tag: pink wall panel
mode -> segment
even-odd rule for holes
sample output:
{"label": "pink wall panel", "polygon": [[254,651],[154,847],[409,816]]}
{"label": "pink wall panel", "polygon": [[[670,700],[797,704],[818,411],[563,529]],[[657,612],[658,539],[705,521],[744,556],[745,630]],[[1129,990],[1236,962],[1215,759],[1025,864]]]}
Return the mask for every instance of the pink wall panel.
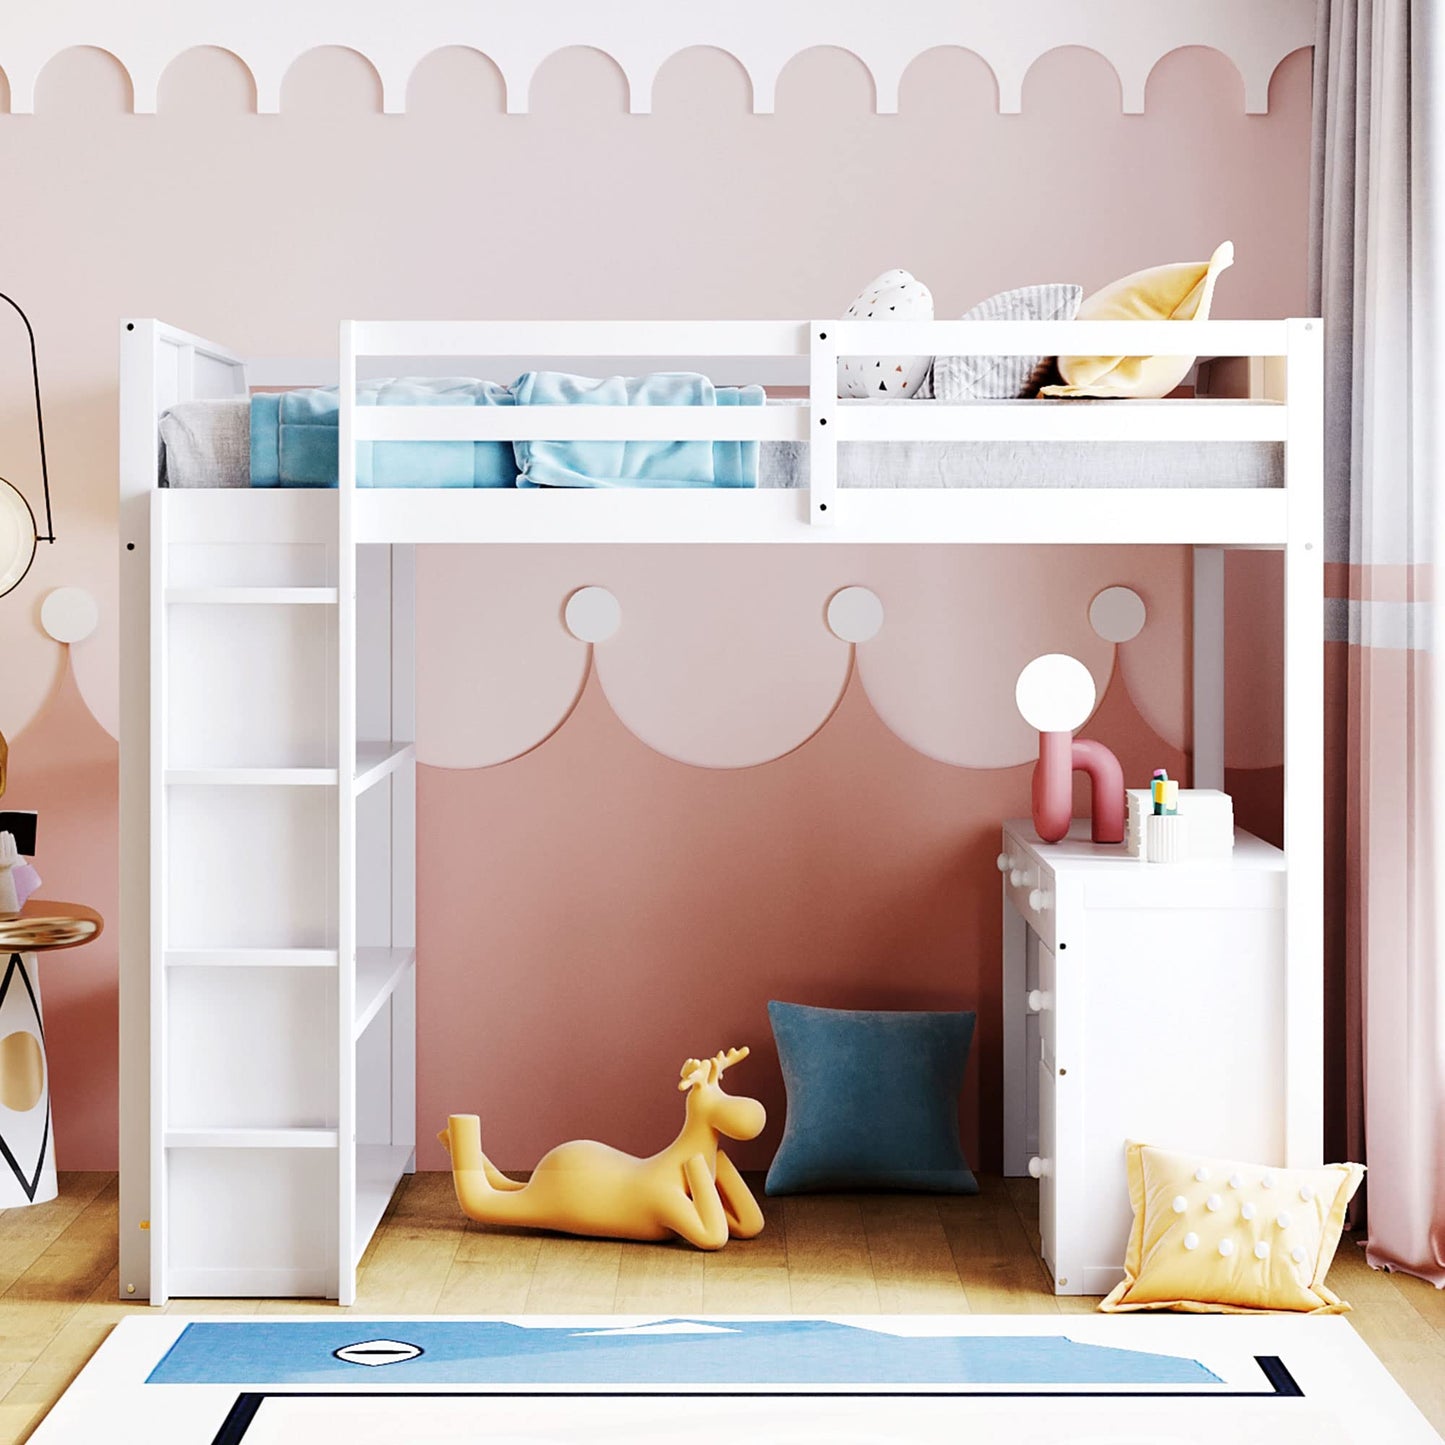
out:
{"label": "pink wall panel", "polygon": [[1231,766],[1243,770],[1279,769],[1283,761],[1283,630],[1258,625],[1258,619],[1282,617],[1284,604],[1284,576],[1281,556],[1277,553],[1240,551],[1229,554],[1226,561],[1226,633],[1230,640],[1226,686],[1226,757]]}
{"label": "pink wall panel", "polygon": [[[859,648],[859,672],[876,710],[893,731],[929,756],[964,767],[1011,767],[1035,757],[1038,741],[1012,702],[1018,675],[1029,661],[1045,652],[1068,652],[1090,667],[1099,699],[1105,696],[1117,659],[1122,668],[1139,648],[1147,660],[1132,696],[1148,701],[1154,731],[1182,748],[1188,738],[1188,620],[1177,604],[1189,587],[1189,554],[1184,548],[1066,548],[1017,556],[983,547],[957,549],[876,549],[860,563],[860,576],[883,597],[888,616],[878,637]],[[1128,584],[1144,598],[1149,619],[1141,636],[1118,650],[1095,633],[1088,619],[1089,603],[1105,586]]]}
{"label": "pink wall panel", "polygon": [[[59,648],[37,632],[38,602],[50,586],[82,584],[103,599],[103,626],[74,656],[83,699],[114,728],[116,318],[153,313],[255,355],[329,356],[340,316],[757,316],[835,314],[881,268],[908,265],[953,316],[995,289],[1051,278],[1095,286],[1146,263],[1203,255],[1228,235],[1240,259],[1219,288],[1218,314],[1284,316],[1304,308],[1309,56],[1294,55],[1276,73],[1270,115],[1245,117],[1232,66],[1213,52],[1181,51],[1160,63],[1144,117],[1121,117],[1114,74],[1088,52],[1054,51],[1030,72],[1021,116],[998,117],[991,77],[967,52],[935,51],[909,69],[898,116],[874,116],[867,78],[849,55],[816,50],[787,68],[773,116],[746,112],[746,82],[729,56],[699,51],[676,57],[658,78],[653,116],[624,115],[621,77],[603,56],[566,51],[536,76],[530,116],[503,116],[491,64],[465,51],[434,56],[414,77],[407,116],[379,116],[374,75],[354,55],[318,52],[294,68],[281,117],[254,117],[245,70],[218,51],[187,55],[166,74],[159,116],[125,114],[125,76],[100,52],[64,54],[43,75],[36,116],[0,118],[0,162],[13,212],[0,246],[0,287],[24,301],[39,334],[60,536],[21,591],[0,601],[0,727],[16,740],[13,793],[43,810],[43,871],[78,897],[114,907],[114,748],[99,731],[47,723],[79,706]],[[523,1162],[567,1131],[597,1131],[644,1147],[673,1124],[672,1080],[683,1055],[738,1040],[759,1043],[768,992],[879,1002],[879,960],[898,959],[898,1001],[979,1002],[980,1068],[965,1106],[972,1137],[997,1075],[992,833],[1001,814],[1022,808],[1025,772],[975,773],[926,758],[898,736],[945,757],[966,729],[1007,728],[995,760],[1015,757],[1020,737],[993,695],[1032,626],[981,627],[970,600],[1004,595],[979,575],[942,586],[938,608],[899,593],[893,612],[914,619],[905,656],[896,631],[865,647],[861,679],[816,740],[777,761],[735,772],[687,768],[664,755],[755,760],[804,739],[842,689],[844,649],[798,635],[791,580],[739,553],[736,577],[777,620],[770,663],[750,674],[744,654],[769,628],[751,612],[747,647],[716,629],[709,601],[658,615],[647,600],[672,587],[676,561],[659,558],[611,578],[632,618],[577,714],[549,743],[503,768],[423,773],[423,1122],[448,1107],[480,1107],[504,1162]],[[441,570],[424,579],[424,691],[452,663],[481,702],[491,681],[527,706],[467,728],[423,707],[422,750],[451,765],[495,760],[564,717],[583,678],[580,646],[511,612],[457,622]],[[46,973],[63,1164],[113,1165],[115,957],[110,939]],[[1178,660],[1188,590],[1176,559],[1150,571],[1151,607],[1179,622],[1131,645],[1121,664],[1149,725],[1111,691],[1097,724],[1142,768],[1183,741]],[[0,330],[0,472],[30,488],[36,474],[19,337]],[[1240,676],[1268,675],[1268,617],[1257,607],[1240,617]],[[531,552],[542,592],[594,580],[579,560]],[[505,883],[534,907],[483,909],[465,869],[470,858],[490,891]],[[928,688],[974,703],[940,738]],[[1234,730],[1249,768],[1279,760],[1246,729]],[[624,1042],[592,1035],[589,1008]],[[660,674],[652,657],[665,643],[675,667]],[[750,1072],[775,1090],[766,1056]]]}
{"label": "pink wall panel", "polygon": [[[418,756],[434,765],[452,768],[488,766],[516,757],[541,741],[561,723],[577,701],[587,669],[588,647],[568,633],[562,623],[562,607],[571,591],[591,580],[586,562],[562,549],[438,547],[420,549],[416,626],[422,640],[417,677]],[[448,647],[433,644],[435,638],[450,639]]]}
{"label": "pink wall panel", "polygon": [[1012,704],[1017,674],[1041,651],[1069,652],[1089,665],[1102,699],[1116,664],[1116,648],[1093,632],[1088,604],[1103,587],[1125,583],[1141,594],[1149,611],[1145,629],[1117,654],[1137,707],[1157,734],[1184,748],[1189,738],[1189,553],[1183,548],[1076,547],[1020,556],[989,547],[670,548],[462,549],[424,548],[419,561],[419,756],[424,763],[456,768],[485,766],[517,756],[549,735],[575,703],[586,666],[586,649],[561,624],[566,599],[579,585],[604,584],[620,601],[623,625],[597,650],[597,676],[614,712],[637,737],[678,762],[731,769],[769,761],[808,741],[839,703],[852,653],[825,623],[828,600],[845,585],[864,585],[880,596],[885,624],[858,652],[859,677],[882,721],[915,750],[969,769],[1016,766],[1035,755],[1036,737]]}
{"label": "pink wall panel", "polygon": [[696,552],[662,548],[633,548],[601,569],[624,609],[620,632],[597,648],[597,671],[611,707],[637,736],[672,758],[705,766],[742,767],[771,760],[805,743],[824,723],[842,695],[851,660],[851,648],[828,629],[824,617],[828,599],[839,587],[863,580],[854,557],[832,555],[831,549],[757,548],[740,557],[721,547]]}

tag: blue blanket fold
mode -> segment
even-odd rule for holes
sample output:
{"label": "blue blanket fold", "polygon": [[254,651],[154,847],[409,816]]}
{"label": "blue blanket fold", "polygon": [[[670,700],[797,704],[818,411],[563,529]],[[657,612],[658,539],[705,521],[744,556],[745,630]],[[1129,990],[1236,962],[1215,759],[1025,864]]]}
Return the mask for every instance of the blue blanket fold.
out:
{"label": "blue blanket fold", "polygon": [[[252,487],[336,487],[338,476],[338,392],[336,386],[252,396],[250,419]],[[373,488],[440,488],[515,487],[516,467],[511,442],[471,441],[420,442],[369,442],[358,445],[357,486]],[[362,382],[358,387],[357,405],[505,406],[514,404],[510,389],[497,383],[466,378],[402,378],[394,380]]]}
{"label": "blue blanket fold", "polygon": [[[552,441],[369,442],[358,445],[357,486],[375,488],[571,487],[576,488],[749,488],[757,486],[759,444],[754,441]],[[707,377],[694,373],[655,373],[644,377],[595,379],[548,371],[526,372],[512,387],[469,378],[410,378],[365,382],[358,387],[358,405],[454,406],[569,405],[647,406],[755,406],[766,401],[761,386],[716,388]],[[330,387],[252,396],[250,417],[251,483],[253,487],[335,487],[338,474],[338,391]]]}
{"label": "blue blanket fold", "polygon": [[[756,441],[552,441],[514,442],[519,487],[629,488],[749,488],[757,486],[758,445]],[[696,373],[655,373],[642,377],[596,379],[549,371],[526,372],[511,388],[517,405],[698,406],[762,406],[766,395],[760,386],[716,388],[708,378]]]}

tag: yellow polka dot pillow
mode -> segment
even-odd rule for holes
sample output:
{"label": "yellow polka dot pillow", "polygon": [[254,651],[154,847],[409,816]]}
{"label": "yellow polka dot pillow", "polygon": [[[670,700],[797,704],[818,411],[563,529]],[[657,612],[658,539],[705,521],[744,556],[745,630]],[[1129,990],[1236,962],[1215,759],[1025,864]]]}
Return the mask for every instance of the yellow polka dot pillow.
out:
{"label": "yellow polka dot pillow", "polygon": [[[1131,320],[1164,321],[1208,320],[1217,277],[1235,260],[1232,243],[1223,242],[1206,262],[1163,265],[1128,275],[1086,298],[1077,311],[1078,321]],[[1184,381],[1196,358],[1192,355],[1152,355],[1148,356],[1059,356],[1058,368],[1063,384],[1045,387],[1040,394],[1047,397],[1162,398]],[[1186,346],[1187,328],[1180,337]]]}
{"label": "yellow polka dot pillow", "polygon": [[1336,1313],[1349,1309],[1324,1283],[1342,1232],[1346,1208],[1364,1176],[1362,1165],[1336,1164],[1307,1169],[1272,1168],[1169,1151],[1132,1142],[1126,1147],[1129,1188],[1134,1217],[1125,1263],[1125,1278],[1099,1306],[1109,1312],[1170,1308],[1201,1312],[1246,1313],[1260,1311]]}

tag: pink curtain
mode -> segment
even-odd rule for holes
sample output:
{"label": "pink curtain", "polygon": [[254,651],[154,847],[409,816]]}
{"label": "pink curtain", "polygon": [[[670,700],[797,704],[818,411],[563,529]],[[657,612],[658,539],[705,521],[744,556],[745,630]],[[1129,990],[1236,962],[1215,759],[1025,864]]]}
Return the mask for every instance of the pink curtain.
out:
{"label": "pink curtain", "polygon": [[1434,657],[1435,638],[1445,639],[1433,574],[1445,551],[1445,62],[1441,0],[1322,0],[1316,71],[1313,285],[1327,340],[1328,632],[1330,643],[1331,836],[1334,1039],[1345,1117],[1334,1138],[1368,1166],[1366,1216],[1368,1260],[1445,1284],[1445,715],[1445,678]]}

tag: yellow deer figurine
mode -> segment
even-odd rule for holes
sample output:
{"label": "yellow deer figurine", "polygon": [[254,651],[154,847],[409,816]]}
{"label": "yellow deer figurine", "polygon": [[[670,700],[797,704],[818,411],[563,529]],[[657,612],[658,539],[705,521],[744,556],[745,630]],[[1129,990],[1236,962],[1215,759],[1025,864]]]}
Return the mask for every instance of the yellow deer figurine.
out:
{"label": "yellow deer figurine", "polygon": [[753,1238],[765,1224],[761,1210],[733,1163],[719,1147],[719,1137],[749,1141],[763,1130],[767,1116],[760,1101],[726,1094],[720,1082],[725,1070],[748,1056],[748,1048],[734,1048],[707,1060],[690,1059],[682,1066],[679,1091],[686,1093],[685,1123],[676,1140],[660,1153],[641,1159],[592,1140],[571,1141],[545,1154],[526,1184],[519,1183],[502,1174],[482,1153],[478,1115],[452,1115],[439,1137],[451,1156],[456,1193],[463,1212],[475,1221],[549,1229],[567,1233],[649,1241],[679,1236],[699,1249],[718,1250],[731,1238]]}

